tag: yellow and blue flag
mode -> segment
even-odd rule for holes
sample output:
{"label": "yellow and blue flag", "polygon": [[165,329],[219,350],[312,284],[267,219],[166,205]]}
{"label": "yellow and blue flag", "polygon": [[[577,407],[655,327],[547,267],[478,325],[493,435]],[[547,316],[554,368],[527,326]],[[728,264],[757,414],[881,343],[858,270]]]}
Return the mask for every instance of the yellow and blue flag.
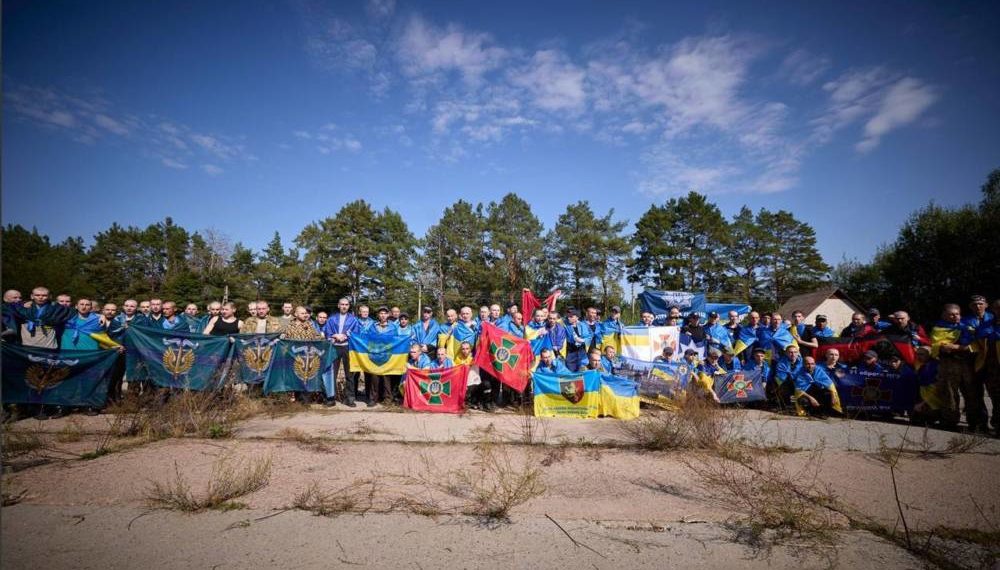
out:
{"label": "yellow and blue flag", "polygon": [[601,374],[597,371],[592,370],[583,372],[566,374],[556,374],[536,372],[533,375],[534,401],[534,414],[539,417],[563,417],[596,418],[600,412],[601,402]]}
{"label": "yellow and blue flag", "polygon": [[612,417],[620,419],[636,419],[640,413],[638,385],[631,380],[607,374],[601,374],[599,415]]}
{"label": "yellow and blue flag", "polygon": [[755,343],[757,339],[756,330],[746,326],[740,326],[737,331],[736,340],[733,347],[734,354],[738,355]]}
{"label": "yellow and blue flag", "polygon": [[411,339],[409,335],[363,333],[351,335],[348,339],[349,351],[349,363],[352,371],[361,371],[377,375],[400,375],[405,372]]}

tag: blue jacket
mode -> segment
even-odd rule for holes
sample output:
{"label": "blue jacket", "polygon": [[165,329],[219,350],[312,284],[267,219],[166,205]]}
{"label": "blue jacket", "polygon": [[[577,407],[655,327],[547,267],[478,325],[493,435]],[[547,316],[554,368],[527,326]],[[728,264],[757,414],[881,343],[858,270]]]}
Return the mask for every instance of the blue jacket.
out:
{"label": "blue jacket", "polygon": [[410,325],[414,329],[415,339],[419,344],[436,346],[438,342],[437,338],[440,328],[439,323],[433,317],[427,321],[426,326],[422,320]]}
{"label": "blue jacket", "polygon": [[812,373],[809,373],[803,365],[793,378],[795,389],[804,392],[814,385],[827,390],[833,386],[833,382],[822,366],[817,365]]}
{"label": "blue jacket", "polygon": [[[565,332],[568,352],[578,351],[582,350],[584,351],[589,348],[594,335],[589,325],[584,321],[578,321],[576,325],[565,324]],[[579,336],[583,342],[576,343],[574,336]]]}
{"label": "blue jacket", "polygon": [[[323,335],[329,340],[335,334],[346,334],[348,337],[353,334],[361,332],[361,324],[359,320],[356,316],[349,312],[345,314],[342,326],[340,322],[341,312],[336,312],[328,317],[328,319],[322,330]],[[348,344],[344,341],[333,344],[343,346]]]}

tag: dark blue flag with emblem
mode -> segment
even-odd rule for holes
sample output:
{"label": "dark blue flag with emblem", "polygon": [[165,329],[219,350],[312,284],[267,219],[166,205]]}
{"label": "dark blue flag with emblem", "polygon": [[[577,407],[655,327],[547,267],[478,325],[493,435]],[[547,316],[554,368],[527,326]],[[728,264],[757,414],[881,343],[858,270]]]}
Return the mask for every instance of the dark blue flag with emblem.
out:
{"label": "dark blue flag with emblem", "polygon": [[254,334],[234,335],[234,345],[235,357],[239,364],[239,381],[248,384],[259,384],[264,383],[270,372],[276,351],[276,347],[280,342],[278,333],[270,333],[268,334]]}
{"label": "dark blue flag with emblem", "polygon": [[[323,390],[322,375],[331,369],[337,350],[326,340],[310,341],[281,340],[275,346],[272,364],[264,384],[264,393],[296,391],[315,392]],[[334,397],[331,393],[328,397]]]}
{"label": "dark blue flag with emblem", "polygon": [[210,336],[178,330],[166,330],[140,326],[132,326],[127,329],[125,336],[127,375],[129,381],[148,379],[160,387],[200,391],[217,389],[222,383],[229,364],[232,345],[227,336]]}
{"label": "dark blue flag with emblem", "polygon": [[845,413],[873,413],[877,414],[900,413],[911,410],[913,405],[914,389],[900,374],[886,371],[870,372],[852,366],[848,371],[832,376],[840,399],[841,405]]}
{"label": "dark blue flag with emblem", "polygon": [[3,342],[2,347],[2,403],[102,407],[105,402],[112,369],[118,354],[115,350],[62,351],[19,346]]}
{"label": "dark blue flag with emblem", "polygon": [[737,404],[761,401],[766,399],[764,391],[764,381],[761,368],[748,371],[734,371],[724,375],[720,375],[714,378],[714,390],[721,404]]}

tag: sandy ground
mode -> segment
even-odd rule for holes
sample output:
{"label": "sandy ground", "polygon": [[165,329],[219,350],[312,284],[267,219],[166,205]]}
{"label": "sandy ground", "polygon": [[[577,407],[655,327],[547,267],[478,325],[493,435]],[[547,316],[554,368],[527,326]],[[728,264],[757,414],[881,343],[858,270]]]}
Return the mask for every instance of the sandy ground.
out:
{"label": "sandy ground", "polygon": [[[70,454],[93,450],[110,420],[106,416],[20,421],[13,428],[56,434],[71,426],[83,434],[81,441],[52,444],[64,453],[46,453],[53,461],[33,466],[22,462],[4,478],[5,489],[26,493],[20,503],[0,511],[3,569],[44,565],[55,567],[304,567],[359,565],[378,567],[550,567],[577,564],[598,568],[679,565],[701,567],[849,567],[878,565],[897,569],[922,565],[905,551],[862,531],[843,531],[834,546],[802,548],[786,544],[763,553],[735,541],[725,525],[735,514],[728,498],[703,486],[696,472],[701,455],[690,452],[650,452],[621,447],[630,441],[617,420],[527,420],[516,414],[437,415],[320,407],[290,416],[253,418],[241,424],[234,438],[221,440],[169,439],[81,462]],[[389,488],[417,476],[442,481],[451,471],[468,470],[476,459],[476,443],[488,436],[524,443],[524,421],[531,421],[533,445],[503,446],[515,466],[524,463],[540,467],[546,492],[513,510],[512,522],[485,526],[468,517],[376,514],[317,517],[301,511],[283,511],[310,485],[329,491],[375,475],[389,476]],[[823,448],[817,475],[844,503],[891,527],[899,519],[888,468],[873,457],[881,440],[897,446],[902,437],[939,450],[956,434],[876,422],[800,419],[753,411],[738,415],[743,436],[784,451],[769,456],[792,471],[805,464],[815,448]],[[1000,440],[987,440],[970,452],[947,456],[907,454],[896,470],[898,489],[911,527],[984,528],[984,515],[1000,521],[1000,487],[995,483],[1000,460]],[[146,510],[146,498],[152,481],[170,482],[179,473],[200,493],[221,457],[231,461],[270,457],[273,467],[269,486],[239,499],[247,509],[189,515],[159,511],[127,523]],[[289,428],[324,440],[319,447],[288,440]],[[598,552],[574,544],[549,517],[558,521],[574,538]],[[280,514],[227,531],[228,524]],[[455,506],[455,497],[435,495],[443,507]]]}

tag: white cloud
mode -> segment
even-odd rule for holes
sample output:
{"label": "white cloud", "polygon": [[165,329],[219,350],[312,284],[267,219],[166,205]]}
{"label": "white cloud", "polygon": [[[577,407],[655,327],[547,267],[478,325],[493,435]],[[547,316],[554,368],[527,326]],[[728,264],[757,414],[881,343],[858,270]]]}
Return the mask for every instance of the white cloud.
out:
{"label": "white cloud", "polygon": [[223,173],[225,171],[222,168],[212,164],[203,164],[201,168],[203,171],[212,176],[217,176]]}
{"label": "white cloud", "polygon": [[582,68],[572,63],[566,55],[556,50],[542,50],[535,53],[527,65],[511,73],[511,81],[514,85],[525,88],[529,93],[535,105],[545,110],[552,111],[566,110],[571,111],[579,111],[583,109],[586,99],[584,84],[586,73]]}
{"label": "white cloud", "polygon": [[384,19],[392,16],[395,11],[396,4],[395,0],[369,0],[366,4],[366,11],[370,18]]}
{"label": "white cloud", "polygon": [[163,157],[160,162],[166,167],[176,169],[183,170],[188,168],[187,165],[171,158]]}
{"label": "white cloud", "polygon": [[127,127],[118,121],[108,116],[101,113],[99,113],[94,116],[94,122],[99,126],[115,134],[124,136],[129,134],[129,131]]}
{"label": "white cloud", "polygon": [[937,89],[918,79],[911,77],[900,78],[882,67],[874,67],[846,72],[836,79],[824,84],[823,89],[829,93],[829,103],[823,113],[811,122],[813,129],[812,140],[819,144],[829,142],[837,131],[860,121],[865,121],[863,137],[855,146],[858,152],[865,153],[877,147],[884,134],[913,122],[938,99]]}
{"label": "white cloud", "polygon": [[904,126],[913,122],[937,100],[938,96],[935,89],[914,78],[906,77],[895,83],[890,87],[882,100],[877,113],[865,124],[864,137],[856,146],[858,152],[867,152],[878,146],[881,138],[894,129]]}
{"label": "white cloud", "polygon": [[795,85],[802,86],[810,85],[829,71],[831,64],[829,58],[815,55],[803,49],[797,49],[787,55],[784,59],[779,69],[779,75]]}
{"label": "white cloud", "polygon": [[482,32],[468,32],[453,24],[439,28],[427,22],[419,16],[414,15],[408,21],[399,39],[397,53],[404,73],[412,77],[428,76],[443,72],[458,72],[467,83],[477,83],[485,73],[498,67],[508,55],[507,50],[497,46],[490,35]]}

